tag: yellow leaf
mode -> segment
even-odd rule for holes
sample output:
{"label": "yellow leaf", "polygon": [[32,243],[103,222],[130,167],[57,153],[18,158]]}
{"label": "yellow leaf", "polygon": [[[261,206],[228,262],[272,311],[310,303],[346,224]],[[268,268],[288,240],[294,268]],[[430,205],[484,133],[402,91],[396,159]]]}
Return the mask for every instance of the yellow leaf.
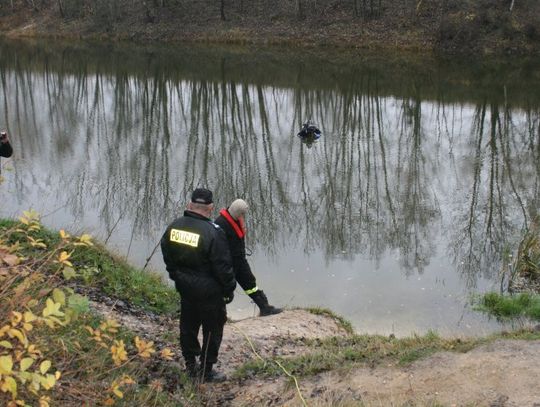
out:
{"label": "yellow leaf", "polygon": [[176,354],[173,352],[168,348],[165,348],[161,350],[160,355],[163,359],[168,360],[173,360],[173,356]]}
{"label": "yellow leaf", "polygon": [[123,361],[127,360],[127,353],[125,350],[125,345],[123,341],[124,340],[115,340],[113,345],[112,345],[110,349],[112,357],[112,358],[116,366],[120,366],[121,365]]}
{"label": "yellow leaf", "polygon": [[8,349],[12,349],[13,347],[13,346],[9,341],[3,340],[5,341],[0,341],[0,346]]}
{"label": "yellow leaf", "polygon": [[44,308],[42,313],[44,317],[47,317],[51,315],[60,316],[64,316],[64,313],[60,311],[61,304],[59,303],[55,303],[52,299],[48,298],[46,301],[46,307]]}
{"label": "yellow leaf", "polygon": [[[40,391],[41,386],[40,382],[41,384],[42,377],[40,374],[36,373],[32,373],[31,378],[31,382],[29,386],[29,389],[34,392]],[[36,393],[35,393],[36,395],[38,394]]]}
{"label": "yellow leaf", "polygon": [[24,314],[24,321],[28,323],[37,320],[38,317],[35,315],[30,311],[26,311]]}
{"label": "yellow leaf", "polygon": [[21,322],[23,315],[22,317],[22,313],[14,311],[12,311],[11,321],[11,325],[14,327],[15,327]]}
{"label": "yellow leaf", "polygon": [[100,329],[106,332],[113,333],[117,333],[120,326],[120,324],[116,321],[112,319],[108,319],[100,325]]}
{"label": "yellow leaf", "polygon": [[30,332],[33,328],[32,324],[26,323],[23,324],[23,329],[28,332],[29,330]]}
{"label": "yellow leaf", "polygon": [[33,373],[26,371],[22,371],[18,373],[19,382],[20,380],[22,384],[24,384],[28,381],[31,381],[33,376]]}
{"label": "yellow leaf", "polygon": [[21,247],[21,246],[19,241],[17,241],[11,245],[8,250],[10,253],[14,253],[18,251]]}
{"label": "yellow leaf", "polygon": [[39,221],[40,217],[39,213],[33,209],[32,209],[28,211],[23,211],[23,215],[27,220],[32,221]]}
{"label": "yellow leaf", "polygon": [[71,267],[73,267],[73,264],[69,261],[67,260],[70,258],[71,254],[69,254],[65,251],[62,251],[59,256],[57,262],[65,265]]}
{"label": "yellow leaf", "polygon": [[17,384],[13,377],[8,376],[4,378],[4,381],[0,387],[0,389],[4,392],[10,392],[11,394],[14,399],[17,395]]}
{"label": "yellow leaf", "polygon": [[115,400],[111,398],[106,399],[103,403],[106,406],[113,406],[115,404]]}
{"label": "yellow leaf", "polygon": [[56,380],[59,380],[61,376],[61,372],[57,371],[56,370],[55,375]]}
{"label": "yellow leaf", "polygon": [[139,356],[143,357],[144,358],[149,358],[153,352],[154,353],[155,353],[155,349],[153,349],[153,345],[154,345],[153,341],[147,342],[143,340],[141,340],[137,335],[135,339],[135,344],[138,350]]}
{"label": "yellow leaf", "polygon": [[124,384],[135,384],[135,382],[130,376],[126,375],[122,377],[121,383]]}
{"label": "yellow leaf", "polygon": [[48,390],[52,388],[56,384],[56,380],[55,376],[51,374],[47,374],[47,375],[42,377],[41,380],[41,385],[42,385],[44,389]]}
{"label": "yellow leaf", "polygon": [[29,307],[33,307],[37,306],[39,302],[37,301],[39,300],[33,299],[29,301],[27,305]]}
{"label": "yellow leaf", "polygon": [[49,401],[50,403],[50,397],[46,396],[42,396],[39,400],[39,407],[48,407],[50,406]]}
{"label": "yellow leaf", "polygon": [[27,238],[32,246],[35,247],[45,248],[47,247],[46,244],[44,244],[42,239],[35,239],[30,236],[27,236]]}
{"label": "yellow leaf", "polygon": [[41,230],[41,226],[40,225],[36,223],[32,223],[32,224],[29,228],[28,230],[31,231],[37,231]]}
{"label": "yellow leaf", "polygon": [[114,387],[112,390],[115,395],[119,398],[123,398],[123,394],[119,389],[118,387]]}
{"label": "yellow leaf", "polygon": [[1,328],[0,329],[0,338],[4,336],[11,328],[11,326],[9,325],[5,325]]}
{"label": "yellow leaf", "polygon": [[9,355],[5,356],[0,356],[0,375],[7,375],[12,373],[12,369],[13,365],[12,357]]}
{"label": "yellow leaf", "polygon": [[48,371],[51,366],[51,362],[48,360],[44,360],[46,361],[41,362],[40,366],[40,370],[41,374],[44,374]]}
{"label": "yellow leaf", "polygon": [[34,344],[32,344],[28,346],[27,351],[29,354],[33,354],[33,355],[41,357],[42,355],[41,350],[40,352]]}
{"label": "yellow leaf", "polygon": [[75,245],[82,245],[89,246],[93,246],[93,244],[91,240],[93,238],[88,234],[84,234],[79,237],[79,243],[75,243]]}
{"label": "yellow leaf", "polygon": [[20,369],[23,373],[25,371],[33,364],[34,360],[35,359],[29,358],[23,358],[20,362]]}
{"label": "yellow leaf", "polygon": [[63,239],[64,240],[69,238],[71,236],[67,233],[66,233],[62,228],[59,232],[61,239]]}
{"label": "yellow leaf", "polygon": [[52,329],[56,328],[55,327],[55,326],[54,322],[49,319],[45,319],[43,320],[48,327]]}
{"label": "yellow leaf", "polygon": [[8,335],[11,339],[12,338],[16,337],[25,347],[28,345],[28,341],[24,333],[17,329],[13,328],[8,331]]}
{"label": "yellow leaf", "polygon": [[65,295],[63,291],[61,289],[55,288],[52,293],[53,298],[56,303],[60,303],[61,305],[65,305],[66,301]]}

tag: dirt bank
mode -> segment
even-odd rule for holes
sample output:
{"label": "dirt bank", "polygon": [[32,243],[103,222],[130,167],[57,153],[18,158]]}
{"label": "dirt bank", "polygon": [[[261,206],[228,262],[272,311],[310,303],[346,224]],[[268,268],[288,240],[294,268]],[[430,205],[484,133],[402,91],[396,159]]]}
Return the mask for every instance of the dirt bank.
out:
{"label": "dirt bank", "polygon": [[0,1],[0,22],[3,34],[12,37],[55,37],[150,41],[170,41],[248,44],[280,44],[294,47],[299,46],[336,47],[354,49],[391,49],[444,52],[540,54],[540,2],[532,0],[436,0],[432,1],[368,0],[298,0],[294,1],[276,0],[260,0],[249,2],[242,0],[202,0],[195,2],[184,0],[120,0],[113,2],[101,0],[44,0],[39,2],[29,1]]}
{"label": "dirt bank", "polygon": [[[499,340],[488,345],[482,346],[464,354],[454,353],[439,353],[405,368],[396,366],[357,369],[344,372],[329,372],[301,381],[301,389],[309,405],[344,405],[358,403],[369,406],[438,405],[451,406],[540,406],[540,392],[537,381],[540,377],[540,341],[529,342],[525,341]],[[248,400],[255,400],[258,404],[288,406],[301,405],[298,396],[285,379],[274,382],[262,382],[258,380],[246,385],[234,387],[230,390],[235,392],[234,405],[248,405]]]}
{"label": "dirt bank", "polygon": [[[295,387],[289,378],[267,378],[255,377],[239,380],[232,378],[221,384],[203,384],[198,387],[207,406],[301,406],[303,397],[307,405],[324,406],[333,405],[346,406],[350,405],[385,406],[403,405],[485,406],[540,406],[540,391],[538,387],[540,376],[540,341],[508,340],[500,339],[477,347],[465,353],[440,352],[404,367],[397,364],[390,364],[356,368],[339,368],[320,374],[299,378],[299,389]],[[230,376],[242,364],[258,358],[300,356],[311,350],[304,345],[304,339],[321,339],[333,336],[345,337],[351,335],[330,315],[316,315],[304,310],[287,310],[281,314],[263,318],[250,318],[239,321],[230,321],[226,326],[218,368]],[[93,308],[102,314],[119,320],[124,325],[150,339],[179,351],[176,341],[178,320],[137,311],[127,305],[109,300],[104,302],[101,297],[100,302],[93,301]]]}

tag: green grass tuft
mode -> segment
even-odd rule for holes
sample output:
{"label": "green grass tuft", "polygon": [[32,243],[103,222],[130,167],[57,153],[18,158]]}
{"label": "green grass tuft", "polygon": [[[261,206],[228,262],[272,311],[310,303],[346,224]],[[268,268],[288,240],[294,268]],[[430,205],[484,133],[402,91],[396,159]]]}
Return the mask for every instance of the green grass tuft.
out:
{"label": "green grass tuft", "polygon": [[485,294],[479,299],[475,309],[486,313],[495,317],[500,320],[512,320],[518,318],[528,318],[535,321],[540,321],[540,295],[525,293],[507,296],[492,292]]}

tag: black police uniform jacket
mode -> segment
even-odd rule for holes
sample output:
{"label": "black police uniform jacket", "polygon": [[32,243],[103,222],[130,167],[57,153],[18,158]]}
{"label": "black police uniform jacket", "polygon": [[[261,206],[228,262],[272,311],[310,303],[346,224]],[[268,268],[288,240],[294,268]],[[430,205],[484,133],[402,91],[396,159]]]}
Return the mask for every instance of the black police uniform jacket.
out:
{"label": "black police uniform jacket", "polygon": [[[227,209],[222,209],[219,216],[215,219],[215,223],[219,225],[225,232],[229,246],[230,252],[232,257],[234,270],[236,275],[252,275],[251,269],[246,258],[245,239],[244,231],[242,230],[240,226],[229,213]],[[248,288],[242,287],[245,289],[254,288],[249,286]]]}
{"label": "black police uniform jacket", "polygon": [[194,301],[214,300],[229,296],[234,290],[236,286],[231,259],[225,234],[219,227],[206,217],[190,211],[185,211],[184,216],[175,220],[166,230],[161,240],[161,247],[166,268],[169,274],[182,298]]}

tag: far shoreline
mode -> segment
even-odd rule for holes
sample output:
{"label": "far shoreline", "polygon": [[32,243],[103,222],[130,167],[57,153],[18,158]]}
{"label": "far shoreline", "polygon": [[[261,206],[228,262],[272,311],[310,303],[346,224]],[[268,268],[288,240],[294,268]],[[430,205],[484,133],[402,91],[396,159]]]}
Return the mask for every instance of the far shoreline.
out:
{"label": "far shoreline", "polygon": [[390,0],[366,3],[355,2],[354,8],[347,2],[334,3],[324,0],[308,7],[308,0],[296,0],[296,9],[289,3],[278,1],[270,5],[260,1],[247,8],[242,0],[221,1],[221,11],[218,2],[202,2],[196,4],[182,0],[148,2],[140,0],[119,1],[109,8],[97,3],[73,2],[43,2],[33,8],[25,5],[0,6],[0,22],[3,36],[11,38],[40,38],[54,41],[59,39],[146,43],[263,46],[279,46],[294,49],[334,49],[346,52],[374,51],[379,52],[396,51],[422,54],[479,56],[496,55],[540,55],[540,11],[537,6],[518,1],[512,8],[502,2],[485,7],[482,3],[459,0],[451,5],[441,2],[404,2]]}

